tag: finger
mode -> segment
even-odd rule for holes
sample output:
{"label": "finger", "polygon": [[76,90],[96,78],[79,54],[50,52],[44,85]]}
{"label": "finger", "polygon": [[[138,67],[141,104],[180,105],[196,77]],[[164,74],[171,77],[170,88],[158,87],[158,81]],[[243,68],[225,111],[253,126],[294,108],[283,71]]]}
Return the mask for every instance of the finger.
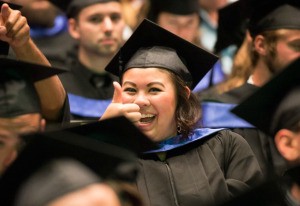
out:
{"label": "finger", "polygon": [[2,36],[6,35],[7,31],[5,27],[4,26],[0,26],[0,36]]}
{"label": "finger", "polygon": [[8,5],[7,4],[3,4],[3,6],[1,8],[1,12],[4,25],[6,28],[8,33],[11,30],[20,17],[21,16],[21,12],[18,10],[14,10],[10,9]]}
{"label": "finger", "polygon": [[125,113],[135,112],[139,112],[140,110],[140,108],[137,104],[133,103],[126,103],[128,104],[123,104],[122,108],[122,112]]}
{"label": "finger", "polygon": [[21,38],[23,36],[30,35],[29,33],[29,29],[30,31],[28,24],[27,26],[27,21],[25,17],[21,17],[18,21],[14,23],[13,27],[9,30],[8,30],[6,35],[8,36],[6,37],[15,38]]}
{"label": "finger", "polygon": [[125,113],[124,116],[129,120],[134,123],[135,122],[136,122],[140,121],[141,117],[141,113],[139,112],[132,112],[130,113]]}
{"label": "finger", "polygon": [[112,100],[112,103],[122,103],[122,90],[121,85],[117,82],[114,81],[113,83],[114,87],[114,92]]}
{"label": "finger", "polygon": [[7,22],[6,21],[8,18],[10,14],[10,9],[8,4],[4,3],[1,8],[1,14],[3,22]]}

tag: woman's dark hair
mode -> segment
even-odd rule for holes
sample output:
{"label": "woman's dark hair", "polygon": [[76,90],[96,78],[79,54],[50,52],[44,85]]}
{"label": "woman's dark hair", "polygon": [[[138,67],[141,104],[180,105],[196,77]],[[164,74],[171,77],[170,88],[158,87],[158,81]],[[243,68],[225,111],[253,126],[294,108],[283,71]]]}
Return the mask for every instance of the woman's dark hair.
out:
{"label": "woman's dark hair", "polygon": [[198,97],[193,93],[191,92],[189,96],[187,92],[186,91],[186,86],[188,86],[180,77],[172,72],[168,72],[171,74],[171,78],[175,86],[177,97],[176,96],[177,100],[176,115],[175,113],[176,118],[178,131],[183,137],[187,137],[191,132],[194,128],[201,116],[201,112],[200,101]]}

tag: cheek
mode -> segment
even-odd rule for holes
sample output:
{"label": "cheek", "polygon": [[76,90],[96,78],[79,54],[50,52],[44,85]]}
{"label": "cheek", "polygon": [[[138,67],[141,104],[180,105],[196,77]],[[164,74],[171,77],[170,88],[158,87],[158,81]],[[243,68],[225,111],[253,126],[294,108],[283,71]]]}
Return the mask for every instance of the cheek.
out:
{"label": "cheek", "polygon": [[123,93],[122,96],[122,103],[133,103],[135,99],[135,97],[133,96],[128,95]]}
{"label": "cheek", "polygon": [[161,98],[156,100],[152,100],[153,104],[155,103],[157,107],[161,112],[165,113],[169,113],[171,117],[175,113],[176,105],[176,101],[174,97],[172,96],[165,96]]}

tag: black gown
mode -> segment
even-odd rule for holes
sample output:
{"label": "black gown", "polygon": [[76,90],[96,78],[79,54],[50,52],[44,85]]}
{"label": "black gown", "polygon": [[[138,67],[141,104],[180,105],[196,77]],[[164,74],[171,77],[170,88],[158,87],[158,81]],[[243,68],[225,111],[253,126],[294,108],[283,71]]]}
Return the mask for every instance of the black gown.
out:
{"label": "black gown", "polygon": [[114,89],[112,82],[114,81],[118,81],[117,77],[113,75],[108,73],[102,74],[97,74],[91,71],[79,62],[76,53],[76,48],[72,52],[68,52],[67,58],[65,62],[65,67],[70,71],[59,75],[60,80],[62,81],[63,85],[67,92],[69,97],[70,106],[71,114],[71,119],[92,120],[98,120],[110,102],[113,95]]}
{"label": "black gown", "polygon": [[[257,129],[253,128],[229,128],[233,131],[241,135],[248,143],[252,149],[257,158],[261,168],[264,174],[266,175],[271,172],[275,169],[275,173],[282,174],[286,167],[285,162],[275,147],[273,139],[264,133]],[[205,100],[234,104],[238,104],[246,98],[255,92],[258,88],[257,86],[250,84],[246,83],[241,86],[219,95],[215,93],[213,89],[208,90],[202,93],[198,93],[202,101]]]}
{"label": "black gown", "polygon": [[[214,205],[225,201],[244,192],[258,184],[262,179],[262,173],[255,157],[249,146],[243,138],[239,135],[228,130],[222,130],[222,131],[210,134],[206,137],[180,147],[175,148],[166,152],[166,158],[162,160],[158,157],[157,152],[146,154],[139,160],[140,171],[137,181],[137,186],[147,206],[173,206],[178,205],[183,206],[204,205]],[[197,136],[197,132],[193,135]]]}

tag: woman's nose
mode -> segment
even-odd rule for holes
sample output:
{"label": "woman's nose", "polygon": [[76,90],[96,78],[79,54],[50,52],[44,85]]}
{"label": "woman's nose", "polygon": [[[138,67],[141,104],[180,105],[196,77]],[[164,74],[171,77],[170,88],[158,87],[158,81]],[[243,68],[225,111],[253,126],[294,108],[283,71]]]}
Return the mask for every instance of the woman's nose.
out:
{"label": "woman's nose", "polygon": [[145,106],[149,106],[150,104],[150,102],[147,96],[143,94],[139,94],[139,96],[138,94],[134,102],[134,103],[140,106],[141,107]]}

